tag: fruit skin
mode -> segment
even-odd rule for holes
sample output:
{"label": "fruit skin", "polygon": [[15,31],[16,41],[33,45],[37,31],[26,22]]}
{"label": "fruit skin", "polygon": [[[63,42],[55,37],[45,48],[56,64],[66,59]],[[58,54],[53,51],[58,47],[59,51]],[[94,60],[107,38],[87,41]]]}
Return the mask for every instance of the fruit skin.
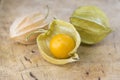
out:
{"label": "fruit skin", "polygon": [[50,49],[53,55],[57,58],[67,58],[71,56],[68,54],[75,46],[75,41],[69,36],[65,34],[58,34],[54,36],[53,37],[50,42]]}
{"label": "fruit skin", "polygon": [[[37,45],[39,49],[41,56],[47,61],[53,64],[59,65],[63,65],[69,63],[79,61],[79,57],[77,53],[77,50],[81,42],[81,39],[79,34],[72,24],[69,23],[58,19],[53,20],[51,23],[50,23],[48,31],[39,35],[37,38]],[[67,58],[63,59],[60,59],[53,56],[50,50],[50,41],[54,35],[55,36],[57,34],[62,34],[60,33],[70,35],[74,40],[75,41],[75,45],[74,49],[69,52],[69,53],[71,56]]]}
{"label": "fruit skin", "polygon": [[81,39],[83,43],[88,44],[95,44],[103,40],[108,34],[112,32],[112,31],[109,26],[108,18],[107,17],[102,10],[101,10],[95,6],[83,6],[81,7],[80,7],[75,10],[70,18],[70,21],[75,27],[81,36]]}

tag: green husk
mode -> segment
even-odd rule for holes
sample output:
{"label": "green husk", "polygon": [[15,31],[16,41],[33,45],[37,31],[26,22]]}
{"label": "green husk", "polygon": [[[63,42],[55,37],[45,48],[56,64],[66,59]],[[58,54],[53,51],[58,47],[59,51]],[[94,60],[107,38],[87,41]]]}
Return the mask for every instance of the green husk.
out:
{"label": "green husk", "polygon": [[109,26],[108,18],[107,17],[104,13],[103,11],[98,8],[94,6],[82,6],[84,7],[80,7],[75,10],[70,18],[70,21],[75,27],[81,36],[81,39],[83,43],[89,44],[93,44],[97,43],[101,41],[112,31]]}

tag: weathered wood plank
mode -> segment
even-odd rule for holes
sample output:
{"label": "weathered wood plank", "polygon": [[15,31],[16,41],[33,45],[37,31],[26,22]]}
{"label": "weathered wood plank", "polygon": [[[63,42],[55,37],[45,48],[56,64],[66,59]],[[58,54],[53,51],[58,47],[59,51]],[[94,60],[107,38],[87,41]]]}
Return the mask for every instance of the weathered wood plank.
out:
{"label": "weathered wood plank", "polygon": [[[119,25],[120,17],[120,0],[90,0],[92,1],[86,0],[0,0],[0,80],[120,80],[120,33],[119,35],[120,27],[119,29],[120,23]],[[95,5],[101,8],[108,16],[110,20],[110,24],[112,28],[114,31],[106,38],[101,42],[97,44],[92,46],[82,45],[79,48],[78,52],[80,57],[80,61],[74,63],[68,64],[61,66],[57,66],[49,63],[44,60],[41,56],[36,45],[24,45],[16,43],[12,40],[9,37],[9,28],[12,23],[17,17],[34,12],[38,12],[39,11],[43,13],[47,12],[46,11],[45,6],[48,5],[50,9],[50,13],[48,18],[50,22],[53,18],[54,17],[68,21],[69,21],[69,17],[72,13],[73,10],[79,6],[88,5]]]}

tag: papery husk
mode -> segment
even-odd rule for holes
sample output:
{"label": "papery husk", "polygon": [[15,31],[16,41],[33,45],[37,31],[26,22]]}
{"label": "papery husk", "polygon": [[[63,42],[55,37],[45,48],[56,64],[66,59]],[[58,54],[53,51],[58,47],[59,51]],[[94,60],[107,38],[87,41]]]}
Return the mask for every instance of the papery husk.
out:
{"label": "papery husk", "polygon": [[[79,57],[77,53],[77,50],[79,46],[81,41],[79,33],[77,31],[72,24],[69,23],[61,20],[56,19],[52,21],[52,24],[51,22],[49,26],[50,28],[44,33],[40,34],[37,38],[37,43],[40,53],[45,60],[49,62],[57,65],[61,65],[77,61],[79,60]],[[66,34],[70,36],[75,40],[76,44],[75,48],[69,52],[69,55],[71,55],[69,58],[65,59],[59,59],[54,57],[54,54],[53,56],[50,50],[49,44],[52,37],[57,34],[62,34],[60,33],[65,34]]]}
{"label": "papery husk", "polygon": [[81,39],[83,43],[88,44],[95,44],[103,40],[108,34],[112,32],[111,28],[109,26],[109,22],[107,17],[104,12],[95,6],[84,6],[80,7],[75,10],[70,18],[70,21],[75,27],[81,36]]}
{"label": "papery husk", "polygon": [[15,40],[17,42],[24,44],[32,44],[36,42],[36,39],[39,34],[36,34],[30,37],[29,40],[26,40],[27,35],[28,35],[33,32],[39,29],[47,29],[48,28],[48,24],[45,20],[45,16],[40,13],[36,13],[26,16],[24,16],[17,18],[11,26],[10,29],[10,38]]}

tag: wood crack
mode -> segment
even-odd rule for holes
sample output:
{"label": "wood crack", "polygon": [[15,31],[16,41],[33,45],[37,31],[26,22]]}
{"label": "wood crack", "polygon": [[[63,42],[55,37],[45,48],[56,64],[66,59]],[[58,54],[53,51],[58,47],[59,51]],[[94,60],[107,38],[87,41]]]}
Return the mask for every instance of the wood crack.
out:
{"label": "wood crack", "polygon": [[[116,44],[115,40],[114,40],[113,47],[114,45],[115,53],[117,53]],[[113,39],[115,39],[115,34],[114,32],[113,37]]]}
{"label": "wood crack", "polygon": [[22,80],[25,80],[22,73],[21,74]]}
{"label": "wood crack", "polygon": [[20,61],[24,67],[25,70],[26,68],[26,67],[21,59],[20,60]]}
{"label": "wood crack", "polygon": [[35,75],[34,76],[32,72],[29,73],[29,74],[34,80],[38,80]]}
{"label": "wood crack", "polygon": [[101,80],[100,76],[99,78],[98,76],[98,80]]}
{"label": "wood crack", "polygon": [[25,56],[24,55],[24,59],[29,62],[32,63],[32,61],[30,59]]}

